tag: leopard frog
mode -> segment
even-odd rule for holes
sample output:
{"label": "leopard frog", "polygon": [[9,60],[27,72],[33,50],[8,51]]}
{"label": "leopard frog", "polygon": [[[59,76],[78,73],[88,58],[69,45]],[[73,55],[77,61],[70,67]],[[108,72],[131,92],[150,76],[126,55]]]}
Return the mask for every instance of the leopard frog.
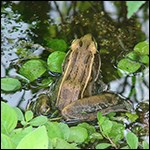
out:
{"label": "leopard frog", "polygon": [[56,96],[55,101],[56,99],[56,106],[60,111],[63,117],[68,121],[87,121],[96,120],[98,110],[104,114],[111,112],[123,111],[127,111],[129,104],[127,101],[123,100],[116,94],[106,91],[106,87],[104,83],[100,81],[100,71],[101,63],[100,54],[97,50],[97,46],[96,43],[92,37],[91,34],[87,34],[79,39],[77,39],[72,42],[70,50],[67,55],[64,62],[63,67],[63,71],[61,79],[59,80],[54,93],[49,97],[53,98]]}

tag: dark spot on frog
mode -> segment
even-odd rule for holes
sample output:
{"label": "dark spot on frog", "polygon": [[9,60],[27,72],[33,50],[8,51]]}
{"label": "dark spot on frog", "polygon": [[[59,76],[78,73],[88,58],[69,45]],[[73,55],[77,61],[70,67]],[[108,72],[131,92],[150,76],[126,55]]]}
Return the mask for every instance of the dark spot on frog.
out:
{"label": "dark spot on frog", "polygon": [[66,89],[65,88],[62,92],[62,95],[63,99],[67,99],[67,97],[70,93],[70,90]]}
{"label": "dark spot on frog", "polygon": [[80,39],[79,46],[82,47],[83,43]]}

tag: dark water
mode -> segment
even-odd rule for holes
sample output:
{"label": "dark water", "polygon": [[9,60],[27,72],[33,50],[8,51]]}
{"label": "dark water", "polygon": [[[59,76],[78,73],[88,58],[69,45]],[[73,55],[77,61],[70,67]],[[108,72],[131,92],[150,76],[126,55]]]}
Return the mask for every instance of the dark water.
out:
{"label": "dark water", "polygon": [[[20,77],[16,69],[12,64],[16,64],[20,58],[16,53],[18,46],[20,46],[20,41],[29,42],[38,46],[40,45],[39,53],[43,54],[42,47],[46,47],[46,40],[53,38],[60,38],[65,40],[70,45],[73,39],[80,37],[90,32],[95,38],[98,45],[98,50],[100,50],[101,56],[102,66],[101,68],[102,78],[105,83],[109,85],[110,90],[119,93],[123,96],[128,97],[133,101],[134,101],[136,106],[138,102],[144,101],[149,99],[149,69],[148,67],[142,72],[137,73],[133,75],[120,78],[117,73],[116,64],[126,54],[133,49],[134,45],[140,41],[149,39],[148,30],[149,30],[148,23],[149,19],[144,19],[143,15],[148,16],[148,12],[139,11],[138,16],[129,20],[126,19],[125,15],[126,11],[125,6],[118,2],[115,7],[114,3],[105,1],[103,2],[86,2],[82,3],[81,1],[76,2],[68,1],[54,2],[56,1],[20,1],[8,2],[2,1],[1,30],[2,40],[1,49],[2,47],[1,56],[1,77]],[[18,106],[24,110],[29,99],[33,98],[33,90],[27,88],[10,94],[1,93],[1,97],[13,106]],[[132,83],[133,78],[136,78],[136,83]],[[136,90],[134,94],[131,94],[132,89]],[[137,27],[137,19],[139,24]],[[117,5],[120,5],[117,10]]]}

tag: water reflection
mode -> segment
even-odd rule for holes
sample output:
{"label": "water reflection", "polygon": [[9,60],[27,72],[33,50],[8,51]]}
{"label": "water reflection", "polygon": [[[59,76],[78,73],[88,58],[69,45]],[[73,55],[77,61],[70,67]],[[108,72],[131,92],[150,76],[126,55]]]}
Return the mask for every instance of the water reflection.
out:
{"label": "water reflection", "polygon": [[[110,89],[111,90],[115,92],[119,93],[125,97],[130,97],[130,101],[131,100],[134,102],[138,102],[146,100],[149,100],[149,67],[147,67],[144,71],[143,73],[138,73],[134,76],[131,76],[123,77],[119,79],[112,81],[109,83]],[[133,79],[131,78],[135,78],[136,83],[133,83]]]}

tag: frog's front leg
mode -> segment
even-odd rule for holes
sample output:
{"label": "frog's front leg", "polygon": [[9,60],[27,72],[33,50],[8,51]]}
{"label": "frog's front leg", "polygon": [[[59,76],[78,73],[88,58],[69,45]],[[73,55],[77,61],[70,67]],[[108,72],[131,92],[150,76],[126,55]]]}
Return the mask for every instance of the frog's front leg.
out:
{"label": "frog's front leg", "polygon": [[81,99],[78,100],[73,102],[65,107],[61,112],[62,112],[62,114],[66,120],[67,121],[91,121],[96,119],[97,117],[97,112],[102,112],[103,115],[107,114],[111,112],[117,112],[122,111],[120,112],[127,111],[131,111],[132,107],[131,108],[131,103],[130,103],[123,99],[118,96],[117,94],[105,92],[100,95],[97,95]]}

